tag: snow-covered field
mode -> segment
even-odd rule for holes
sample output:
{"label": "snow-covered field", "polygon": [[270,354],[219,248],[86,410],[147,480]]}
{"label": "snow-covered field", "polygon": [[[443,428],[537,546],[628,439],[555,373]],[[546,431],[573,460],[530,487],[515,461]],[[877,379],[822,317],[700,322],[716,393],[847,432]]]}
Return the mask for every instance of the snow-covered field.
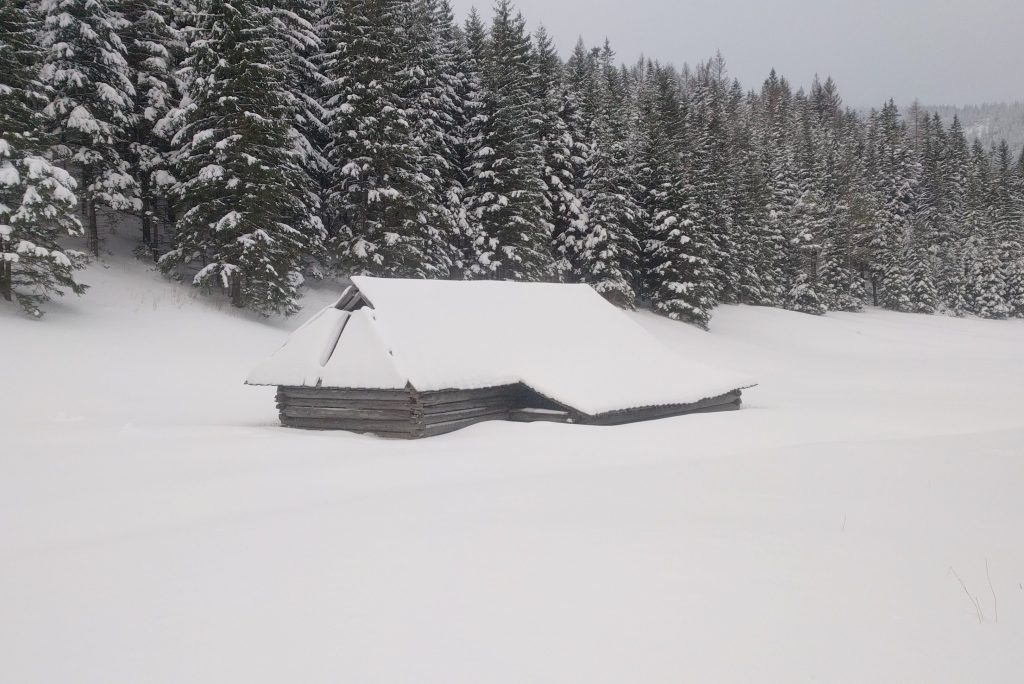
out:
{"label": "snow-covered field", "polygon": [[[727,306],[716,311],[711,334],[642,313],[635,318],[670,346],[759,379],[739,413],[699,415],[619,427],[489,423],[427,441],[404,443],[348,434],[293,431],[277,427],[272,389],[244,387],[241,380],[302,321],[259,321],[158,278],[142,263],[111,255],[82,276],[93,288],[85,297],[52,305],[43,322],[28,321],[10,306],[0,311],[0,682],[19,684],[210,682],[973,682],[1018,681],[1024,671],[1024,324],[869,312],[816,318],[775,310]],[[308,311],[327,303],[338,290],[323,286],[307,297]]]}

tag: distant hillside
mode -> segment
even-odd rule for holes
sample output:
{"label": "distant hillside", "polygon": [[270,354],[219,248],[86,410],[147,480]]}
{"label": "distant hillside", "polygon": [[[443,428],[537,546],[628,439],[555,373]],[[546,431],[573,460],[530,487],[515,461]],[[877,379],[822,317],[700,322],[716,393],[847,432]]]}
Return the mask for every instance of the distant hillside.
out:
{"label": "distant hillside", "polygon": [[1016,152],[1024,145],[1024,101],[1020,102],[974,105],[961,107],[949,106],[924,106],[928,111],[937,112],[948,126],[952,121],[954,115],[959,116],[968,138],[977,138],[987,147],[993,143],[997,143],[1004,138]]}

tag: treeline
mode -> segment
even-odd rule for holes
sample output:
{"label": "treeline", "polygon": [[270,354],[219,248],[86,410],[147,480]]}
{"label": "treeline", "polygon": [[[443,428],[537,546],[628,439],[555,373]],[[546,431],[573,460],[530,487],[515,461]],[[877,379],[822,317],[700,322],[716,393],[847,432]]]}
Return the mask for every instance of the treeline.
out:
{"label": "treeline", "polygon": [[892,102],[864,117],[844,107],[832,80],[797,91],[773,71],[758,90],[746,91],[727,75],[721,57],[682,70],[647,59],[631,66],[617,64],[611,47],[578,46],[564,62],[543,29],[531,36],[508,0],[498,0],[489,25],[475,12],[461,25],[443,0],[2,0],[0,30],[0,295],[18,298],[33,314],[49,294],[81,289],[71,278],[83,257],[59,248],[60,236],[83,231],[93,254],[99,253],[98,206],[138,216],[141,246],[168,274],[229,295],[234,303],[262,313],[294,312],[303,277],[354,273],[417,278],[487,278],[588,283],[620,307],[648,306],[664,315],[706,326],[715,304],[741,302],[815,313],[858,310],[865,302],[900,311],[970,313],[993,318],[1024,315],[1024,160],[1004,143],[989,149],[969,144],[959,123],[919,113],[903,118]]}

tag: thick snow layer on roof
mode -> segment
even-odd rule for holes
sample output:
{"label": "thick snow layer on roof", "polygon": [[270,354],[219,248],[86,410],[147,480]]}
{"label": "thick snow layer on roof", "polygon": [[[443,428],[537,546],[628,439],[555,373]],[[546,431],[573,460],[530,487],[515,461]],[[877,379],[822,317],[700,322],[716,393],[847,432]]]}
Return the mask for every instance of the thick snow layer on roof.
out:
{"label": "thick snow layer on roof", "polygon": [[393,352],[387,343],[381,336],[375,322],[375,312],[368,308],[362,308],[352,313],[336,348],[329,361],[324,365],[320,380],[323,387],[349,387],[383,389],[401,389],[407,385],[408,379],[398,368]]}
{"label": "thick snow layer on roof", "polygon": [[[281,350],[249,376],[249,384],[367,388],[398,388],[409,384],[421,391],[481,388],[521,382],[544,396],[590,415],[643,406],[691,403],[753,384],[749,379],[683,357],[666,347],[587,286],[493,281],[465,282],[354,277],[353,282],[373,308],[353,312],[339,340],[330,338],[335,329],[325,321],[311,333],[305,325]],[[317,378],[310,367],[319,358],[322,368]],[[320,345],[307,339],[317,333],[326,338]],[[333,347],[329,360],[322,357],[322,348]]]}
{"label": "thick snow layer on roof", "polygon": [[350,314],[332,307],[328,307],[321,310],[295,331],[284,345],[249,374],[247,383],[257,385],[268,385],[279,384],[278,379],[287,378],[292,386],[316,386],[319,382],[325,366],[333,356]]}

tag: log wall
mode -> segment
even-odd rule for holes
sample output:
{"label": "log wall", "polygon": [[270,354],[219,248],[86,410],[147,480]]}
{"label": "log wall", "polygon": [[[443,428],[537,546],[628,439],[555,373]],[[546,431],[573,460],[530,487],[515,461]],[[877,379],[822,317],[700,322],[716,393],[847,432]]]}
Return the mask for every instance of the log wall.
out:
{"label": "log wall", "polygon": [[412,439],[444,434],[485,420],[512,420],[520,422],[545,421],[576,423],[587,425],[615,425],[694,413],[733,410],[740,408],[740,391],[736,391],[692,404],[636,408],[591,416],[563,407],[520,384],[469,390],[445,390],[421,393],[411,388],[399,390],[367,390],[279,386],[277,393],[277,404],[282,425],[290,427],[323,430],[335,429],[376,434],[383,437]]}

